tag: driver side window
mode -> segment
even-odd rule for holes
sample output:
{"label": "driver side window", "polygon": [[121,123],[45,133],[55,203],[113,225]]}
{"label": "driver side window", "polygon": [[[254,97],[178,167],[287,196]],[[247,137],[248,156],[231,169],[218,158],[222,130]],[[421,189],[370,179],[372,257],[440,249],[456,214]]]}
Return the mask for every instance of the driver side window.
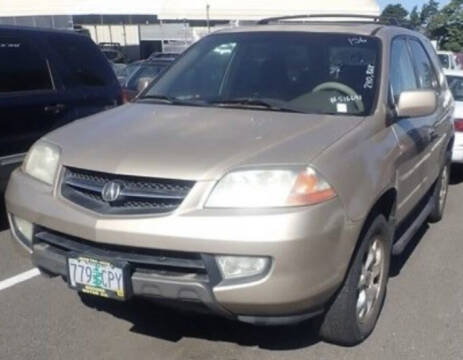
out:
{"label": "driver side window", "polygon": [[391,49],[390,74],[389,76],[391,96],[391,100],[397,105],[401,92],[406,91],[414,90],[418,89],[418,85],[412,60],[411,60],[407,42],[405,38],[398,38],[393,41]]}

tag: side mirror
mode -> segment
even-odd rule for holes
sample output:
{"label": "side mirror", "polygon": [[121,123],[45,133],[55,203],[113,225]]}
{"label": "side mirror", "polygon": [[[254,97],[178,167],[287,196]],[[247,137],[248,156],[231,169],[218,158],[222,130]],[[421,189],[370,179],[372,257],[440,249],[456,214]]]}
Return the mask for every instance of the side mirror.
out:
{"label": "side mirror", "polygon": [[414,91],[406,91],[402,92],[399,98],[397,109],[397,116],[401,118],[408,118],[429,116],[435,112],[437,108],[437,96],[435,90],[416,90]]}
{"label": "side mirror", "polygon": [[146,88],[151,82],[154,79],[150,77],[143,77],[139,79],[137,83],[137,91],[140,92]]}

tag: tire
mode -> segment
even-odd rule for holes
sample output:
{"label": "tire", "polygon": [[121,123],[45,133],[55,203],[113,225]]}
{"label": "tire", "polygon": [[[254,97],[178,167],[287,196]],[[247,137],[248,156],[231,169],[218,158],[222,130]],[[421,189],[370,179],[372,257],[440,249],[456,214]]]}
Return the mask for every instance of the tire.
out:
{"label": "tire", "polygon": [[430,223],[436,223],[442,220],[444,213],[448,192],[448,188],[450,176],[450,172],[451,164],[449,163],[444,166],[444,167],[437,181],[432,195],[433,209],[428,219]]}
{"label": "tire", "polygon": [[[320,335],[323,340],[339,345],[352,346],[360,343],[369,336],[375,327],[384,302],[389,274],[392,244],[392,227],[383,215],[379,215],[373,219],[361,238],[345,280],[342,286],[333,299],[322,321],[320,329]],[[376,265],[371,268],[371,272],[364,270],[371,267],[366,264]],[[379,269],[378,275],[374,275],[373,268]]]}

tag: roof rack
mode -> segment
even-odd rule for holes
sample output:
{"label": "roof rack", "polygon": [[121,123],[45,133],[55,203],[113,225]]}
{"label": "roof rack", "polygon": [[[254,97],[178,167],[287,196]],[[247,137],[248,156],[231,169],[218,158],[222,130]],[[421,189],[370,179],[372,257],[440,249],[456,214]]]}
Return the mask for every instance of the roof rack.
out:
{"label": "roof rack", "polygon": [[[336,18],[359,19],[370,20],[376,23],[381,23],[383,19],[379,16],[374,15],[358,14],[340,14],[338,13],[332,14],[326,13],[328,14],[310,14],[296,15],[276,17],[266,18],[261,20],[256,23],[259,25],[266,25],[272,22],[276,22],[284,20],[310,19],[317,19]],[[388,18],[389,24],[393,23],[396,19]],[[394,25],[399,24],[395,21]]]}

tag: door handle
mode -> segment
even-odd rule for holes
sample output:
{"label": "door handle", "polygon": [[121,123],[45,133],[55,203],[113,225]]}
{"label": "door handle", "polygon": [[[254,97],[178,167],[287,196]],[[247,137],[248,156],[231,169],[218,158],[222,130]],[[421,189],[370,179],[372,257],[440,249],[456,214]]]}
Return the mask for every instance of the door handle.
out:
{"label": "door handle", "polygon": [[44,111],[49,113],[58,114],[64,110],[66,106],[63,104],[57,104],[55,105],[48,105],[44,107]]}
{"label": "door handle", "polygon": [[427,130],[427,134],[430,142],[433,142],[437,137],[438,139],[438,135],[437,132],[435,128],[428,128]]}

